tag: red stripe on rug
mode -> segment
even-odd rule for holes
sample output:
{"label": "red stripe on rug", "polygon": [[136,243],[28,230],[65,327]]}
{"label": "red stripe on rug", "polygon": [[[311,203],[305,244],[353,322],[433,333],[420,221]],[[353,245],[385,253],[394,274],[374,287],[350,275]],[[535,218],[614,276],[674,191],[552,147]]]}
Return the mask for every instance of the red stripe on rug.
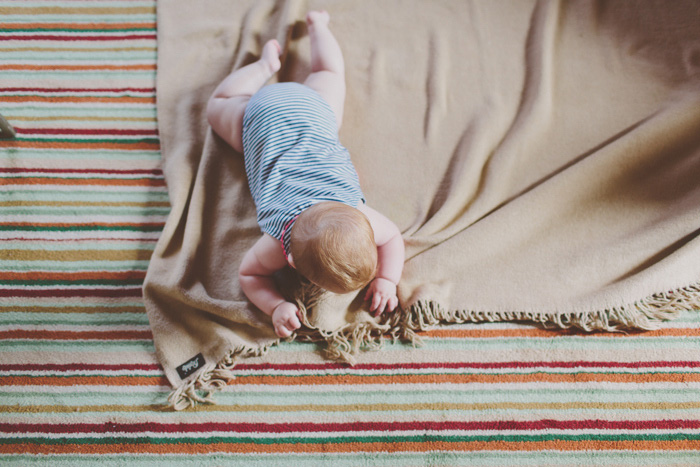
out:
{"label": "red stripe on rug", "polygon": [[124,288],[115,289],[0,289],[0,297],[24,297],[28,298],[37,297],[68,297],[72,298],[89,297],[118,298],[116,297],[129,297],[140,298],[142,295],[141,287],[135,288]]}
{"label": "red stripe on rug", "polygon": [[162,170],[158,169],[131,169],[127,170],[109,169],[66,169],[44,168],[28,168],[13,167],[9,168],[0,168],[0,173],[52,173],[76,173],[99,174],[130,175],[149,175],[162,176],[163,174]]}
{"label": "red stripe on rug", "polygon": [[124,130],[120,129],[69,129],[47,128],[24,128],[14,126],[15,130],[19,133],[26,134],[66,135],[133,135],[158,136],[158,130],[148,130],[128,129]]}
{"label": "red stripe on rug", "polygon": [[0,364],[0,371],[53,371],[58,372],[81,371],[122,371],[127,370],[134,371],[138,370],[143,371],[157,371],[161,369],[160,365],[154,364],[101,364],[79,363],[73,363],[71,364]]}
{"label": "red stripe on rug", "polygon": [[151,93],[156,92],[155,88],[137,88],[133,87],[113,88],[37,88],[15,87],[9,87],[1,88],[0,86],[0,92],[28,92],[37,93],[74,92],[78,93],[88,92],[86,93],[95,92],[106,92],[111,93],[128,92]]}
{"label": "red stripe on rug", "polygon": [[[534,361],[528,362],[513,361],[509,362],[437,362],[382,364],[357,364],[352,367],[353,370],[381,370],[404,369],[468,369],[544,368],[657,368],[700,368],[700,361],[650,361],[628,362],[600,361]],[[323,364],[280,364],[261,363],[257,364],[238,364],[234,369],[244,371],[267,370],[292,371],[342,369],[347,367],[347,365],[333,363]]]}
{"label": "red stripe on rug", "polygon": [[114,423],[100,424],[78,423],[67,425],[55,425],[20,423],[16,424],[0,423],[0,432],[7,433],[19,432],[30,433],[137,433],[144,432],[167,433],[198,433],[209,432],[258,433],[333,432],[377,432],[381,433],[389,431],[403,432],[420,431],[526,431],[561,430],[661,430],[700,429],[700,420],[675,419],[660,420],[625,421],[592,419],[588,420],[556,420],[546,419],[532,421],[519,421],[513,420],[460,422],[456,421],[376,422],[322,423],[194,423]]}
{"label": "red stripe on rug", "polygon": [[147,340],[151,340],[153,336],[150,330],[144,331],[56,331],[42,329],[38,330],[18,330],[0,331],[0,339],[22,339],[45,340]]}
{"label": "red stripe on rug", "polygon": [[0,35],[0,41],[68,41],[72,42],[79,41],[110,41],[139,40],[156,40],[156,34],[141,34],[119,35],[52,35],[38,34],[36,35]]}

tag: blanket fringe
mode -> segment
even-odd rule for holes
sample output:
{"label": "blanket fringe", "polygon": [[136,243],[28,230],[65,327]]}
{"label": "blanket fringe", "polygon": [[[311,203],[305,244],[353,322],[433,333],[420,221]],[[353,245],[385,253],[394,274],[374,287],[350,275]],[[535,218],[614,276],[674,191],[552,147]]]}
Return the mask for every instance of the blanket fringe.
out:
{"label": "blanket fringe", "polygon": [[692,285],[667,292],[657,293],[631,304],[597,311],[564,313],[526,312],[489,312],[462,310],[447,310],[435,301],[427,300],[416,302],[403,313],[391,317],[391,336],[396,339],[410,339],[415,341],[420,338],[414,333],[427,330],[439,324],[476,322],[521,321],[534,322],[546,327],[557,327],[562,329],[577,328],[587,332],[601,331],[620,332],[635,330],[654,330],[659,328],[663,322],[673,319],[682,311],[700,310],[700,282]]}
{"label": "blanket fringe", "polygon": [[194,407],[199,404],[216,404],[212,397],[213,393],[219,391],[235,378],[231,371],[240,357],[254,357],[264,355],[272,345],[257,348],[242,346],[232,350],[216,364],[210,364],[203,367],[194,378],[172,391],[168,398],[168,402],[174,410],[179,411]]}
{"label": "blanket fringe", "polygon": [[310,342],[326,342],[326,346],[322,351],[325,358],[354,365],[356,361],[355,357],[359,352],[369,350],[378,350],[383,344],[383,337],[389,329],[387,325],[378,323],[374,320],[350,323],[337,330],[331,331],[320,329],[311,324],[308,318],[308,311],[314,308],[322,299],[326,292],[311,283],[305,281],[300,283],[296,293],[295,300],[301,312],[301,319],[303,326],[294,336],[294,340]]}
{"label": "blanket fringe", "polygon": [[524,312],[490,312],[446,309],[438,302],[431,300],[418,301],[406,309],[400,309],[393,313],[383,315],[384,319],[375,332],[358,331],[361,341],[352,343],[355,333],[347,333],[345,328],[339,331],[342,336],[332,335],[330,341],[331,346],[340,346],[339,351],[332,349],[326,353],[328,357],[336,360],[354,364],[359,350],[363,348],[380,349],[386,337],[398,340],[411,342],[414,346],[423,344],[419,334],[441,324],[451,324],[487,322],[521,321],[535,323],[548,328],[557,327],[561,329],[577,328],[587,332],[603,331],[612,332],[622,332],[634,330],[654,330],[659,328],[663,322],[673,319],[682,311],[700,310],[700,282],[692,285],[667,292],[657,293],[631,304],[598,311],[569,313]]}
{"label": "blanket fringe", "polygon": [[390,330],[389,326],[380,324],[374,321],[366,321],[368,322],[352,323],[332,332],[316,329],[299,336],[299,340],[314,342],[325,341],[326,345],[322,352],[325,358],[330,360],[347,363],[351,365],[356,365],[356,356],[362,351],[378,350],[383,346],[385,334]]}
{"label": "blanket fringe", "polygon": [[[349,324],[335,331],[327,331],[313,328],[307,320],[306,310],[314,305],[322,294],[318,290],[303,287],[303,293],[296,298],[302,313],[302,321],[306,328],[295,334],[292,339],[310,342],[326,342],[327,346],[323,351],[325,358],[354,365],[358,354],[362,351],[381,349],[387,337],[394,340],[409,341],[415,345],[420,345],[422,341],[418,333],[442,324],[456,324],[470,322],[524,321],[537,323],[545,327],[557,327],[562,329],[577,328],[587,332],[601,331],[620,332],[631,330],[657,330],[663,322],[673,319],[682,311],[700,310],[700,281],[698,283],[672,291],[654,294],[632,304],[598,311],[570,313],[522,312],[489,312],[445,309],[438,302],[430,300],[418,301],[406,309],[400,309],[393,313],[384,313],[381,323],[373,320]],[[211,394],[220,390],[235,378],[231,372],[239,358],[265,355],[272,344],[261,348],[239,347],[229,352],[219,363],[205,366],[194,378],[173,391],[167,400],[176,411],[194,407],[198,404],[215,404]]]}

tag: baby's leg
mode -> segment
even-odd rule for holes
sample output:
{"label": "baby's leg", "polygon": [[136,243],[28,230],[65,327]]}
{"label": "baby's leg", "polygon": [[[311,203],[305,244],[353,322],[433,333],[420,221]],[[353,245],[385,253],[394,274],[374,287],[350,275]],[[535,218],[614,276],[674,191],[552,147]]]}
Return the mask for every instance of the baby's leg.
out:
{"label": "baby's leg", "polygon": [[338,43],[328,27],[329,15],[326,11],[313,11],[308,13],[306,18],[311,44],[311,72],[304,84],[317,91],[329,103],[335,114],[338,127],[341,127],[345,96],[344,62],[342,52]]}
{"label": "baby's leg", "polygon": [[207,118],[214,131],[236,150],[242,153],[242,126],[245,109],[250,97],[258,91],[281,66],[279,56],[281,52],[280,46],[276,40],[270,40],[265,45],[260,59],[233,72],[221,82],[215,90],[207,105]]}

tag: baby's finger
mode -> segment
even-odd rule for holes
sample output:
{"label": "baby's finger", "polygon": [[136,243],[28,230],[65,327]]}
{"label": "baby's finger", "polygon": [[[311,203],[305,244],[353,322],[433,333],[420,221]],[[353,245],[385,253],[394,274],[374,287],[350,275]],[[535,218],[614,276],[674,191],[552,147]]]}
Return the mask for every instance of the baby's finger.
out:
{"label": "baby's finger", "polygon": [[383,298],[382,296],[382,300],[379,309],[378,307],[377,315],[379,315],[385,311],[389,297],[384,296]]}
{"label": "baby's finger", "polygon": [[282,338],[285,338],[290,336],[291,335],[291,331],[286,328],[285,326],[281,325],[275,327],[275,331],[278,336]]}
{"label": "baby's finger", "polygon": [[378,316],[383,312],[386,305],[386,298],[382,296],[380,296],[380,300],[378,305],[374,311],[373,316],[377,317]]}
{"label": "baby's finger", "polygon": [[387,311],[394,311],[398,305],[398,298],[395,296],[394,296],[390,298],[387,303]]}
{"label": "baby's finger", "polygon": [[372,298],[371,306],[370,307],[370,311],[374,311],[378,309],[378,308],[381,303],[382,298],[380,294],[379,293],[375,293]]}
{"label": "baby's finger", "polygon": [[286,327],[293,330],[297,329],[301,327],[300,321],[296,315],[294,315],[290,317],[291,318],[287,321],[287,325]]}

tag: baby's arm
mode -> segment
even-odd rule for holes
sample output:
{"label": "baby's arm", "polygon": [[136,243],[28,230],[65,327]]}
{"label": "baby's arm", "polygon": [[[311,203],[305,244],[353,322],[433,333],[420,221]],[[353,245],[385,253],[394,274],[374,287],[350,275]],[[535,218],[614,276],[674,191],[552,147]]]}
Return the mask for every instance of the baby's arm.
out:
{"label": "baby's arm", "polygon": [[271,275],[286,266],[287,262],[278,241],[269,235],[263,234],[262,238],[245,254],[239,269],[239,279],[241,287],[248,299],[266,314],[271,316],[276,334],[281,337],[287,337],[296,329],[301,326],[297,316],[298,308],[293,304],[285,300],[278,290]]}
{"label": "baby's arm", "polygon": [[378,254],[378,268],[376,276],[370,285],[364,300],[371,300],[370,311],[376,311],[378,315],[385,310],[392,311],[398,304],[398,299],[396,295],[396,288],[401,276],[405,259],[405,252],[403,239],[398,228],[392,221],[373,209],[361,204],[359,208],[368,218],[374,231]]}

